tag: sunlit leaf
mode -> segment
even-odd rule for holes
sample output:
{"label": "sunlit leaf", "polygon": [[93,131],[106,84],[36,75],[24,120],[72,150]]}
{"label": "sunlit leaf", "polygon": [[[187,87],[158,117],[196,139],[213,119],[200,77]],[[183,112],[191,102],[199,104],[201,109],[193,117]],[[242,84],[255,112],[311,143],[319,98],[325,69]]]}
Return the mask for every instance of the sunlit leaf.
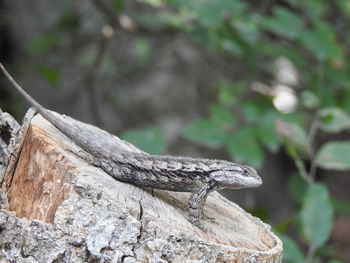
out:
{"label": "sunlit leaf", "polygon": [[341,48],[336,41],[336,37],[335,34],[330,27],[325,24],[322,24],[316,29],[303,32],[300,38],[301,43],[315,55],[319,60],[332,59],[337,59],[342,57],[343,52]]}
{"label": "sunlit leaf", "polygon": [[245,3],[241,1],[235,0],[194,0],[190,1],[181,1],[189,8],[195,11],[197,15],[197,19],[201,25],[207,28],[213,28],[218,26],[224,22],[224,18],[230,15],[242,12],[245,8]]}
{"label": "sunlit leaf", "polygon": [[291,39],[295,39],[300,33],[302,31],[303,23],[303,22],[300,16],[284,8],[278,7],[277,6],[274,10],[274,17],[265,17],[262,24],[265,29],[277,34]]}
{"label": "sunlit leaf", "polygon": [[143,2],[148,4],[154,7],[161,7],[163,3],[163,0],[142,0]]}
{"label": "sunlit leaf", "polygon": [[304,6],[306,7],[307,13],[309,15],[313,18],[312,19],[317,21],[325,12],[327,10],[327,6],[324,2],[317,0],[310,0],[306,1],[301,1]]}
{"label": "sunlit leaf", "polygon": [[264,155],[262,149],[257,140],[255,130],[250,127],[244,127],[239,129],[236,133],[232,134],[228,140],[228,151],[233,159],[238,162],[243,162],[258,168],[262,167]]}
{"label": "sunlit leaf", "polygon": [[161,154],[165,152],[166,146],[165,141],[161,133],[157,128],[151,127],[151,128],[139,130],[128,130],[122,133],[121,138],[133,144],[139,148],[151,154]]}
{"label": "sunlit leaf", "polygon": [[324,144],[317,153],[315,159],[316,163],[321,167],[327,169],[342,170],[346,170],[350,169],[350,163],[349,159],[350,153],[350,142],[331,142]]}
{"label": "sunlit leaf", "polygon": [[247,42],[251,44],[253,44],[257,42],[259,38],[260,32],[254,19],[249,19],[243,20],[244,19],[237,21],[234,24],[235,27],[240,34],[241,37]]}
{"label": "sunlit leaf", "polygon": [[350,116],[345,112],[339,108],[325,108],[320,111],[320,122],[321,120],[320,126],[324,131],[329,132],[339,132],[345,129],[349,129],[350,127]]}
{"label": "sunlit leaf", "polygon": [[227,138],[227,134],[218,127],[218,123],[212,120],[201,119],[193,122],[189,124],[183,129],[183,133],[184,137],[192,141],[211,147],[217,147],[223,144]]}
{"label": "sunlit leaf", "polygon": [[309,187],[307,191],[303,201],[303,205],[301,211],[301,219],[303,235],[304,235],[309,244],[319,248],[322,245],[328,240],[333,223],[333,215],[334,211],[329,195],[328,191],[325,185],[318,183]]}

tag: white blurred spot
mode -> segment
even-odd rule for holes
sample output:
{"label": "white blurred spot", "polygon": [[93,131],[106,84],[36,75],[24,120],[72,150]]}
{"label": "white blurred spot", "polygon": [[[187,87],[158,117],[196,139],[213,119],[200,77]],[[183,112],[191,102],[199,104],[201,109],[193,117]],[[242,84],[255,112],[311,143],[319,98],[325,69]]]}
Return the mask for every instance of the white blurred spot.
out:
{"label": "white blurred spot", "polygon": [[118,18],[119,23],[122,28],[128,31],[133,31],[137,29],[137,26],[133,20],[128,16],[124,14],[121,14]]}
{"label": "white blurred spot", "polygon": [[102,34],[105,38],[109,38],[113,36],[114,32],[114,30],[112,26],[108,25],[104,25],[102,28]]}
{"label": "white blurred spot", "polygon": [[284,57],[280,57],[276,59],[275,64],[276,69],[275,72],[276,82],[289,86],[296,86],[298,83],[298,73],[293,63],[288,59]]}
{"label": "white blurred spot", "polygon": [[273,88],[275,88],[273,100],[273,103],[277,110],[284,113],[289,113],[295,111],[297,107],[298,103],[298,99],[296,95],[293,90],[287,86],[281,85],[277,85]]}

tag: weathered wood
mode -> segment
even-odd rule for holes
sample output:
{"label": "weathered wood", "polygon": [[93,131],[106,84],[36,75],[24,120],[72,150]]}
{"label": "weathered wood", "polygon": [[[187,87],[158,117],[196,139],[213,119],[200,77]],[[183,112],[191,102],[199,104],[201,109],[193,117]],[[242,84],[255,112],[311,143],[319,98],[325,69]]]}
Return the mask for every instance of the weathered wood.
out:
{"label": "weathered wood", "polygon": [[[210,231],[205,233],[189,223],[187,212],[187,201],[189,194],[139,188],[133,185],[114,180],[100,169],[88,164],[77,156],[82,150],[40,116],[34,116],[28,129],[21,133],[17,148],[22,149],[19,154],[14,154],[10,160],[10,165],[6,172],[2,188],[8,199],[7,210],[0,211],[0,248],[6,259],[21,261],[30,258],[32,262],[105,262],[281,262],[282,246],[281,242],[270,230],[269,226],[247,213],[238,206],[215,192],[209,196],[204,212],[211,220],[206,220],[205,225]],[[97,133],[96,138],[112,137],[97,128],[68,119],[73,124],[80,125],[88,132]],[[113,138],[120,146],[135,151],[139,150],[115,137]]]}

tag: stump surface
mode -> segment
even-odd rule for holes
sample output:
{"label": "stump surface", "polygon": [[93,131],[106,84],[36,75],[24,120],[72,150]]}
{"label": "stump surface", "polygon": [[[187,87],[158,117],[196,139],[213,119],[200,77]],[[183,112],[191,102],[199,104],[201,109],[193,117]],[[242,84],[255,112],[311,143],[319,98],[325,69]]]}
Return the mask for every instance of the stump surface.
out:
{"label": "stump surface", "polygon": [[[159,190],[143,189],[133,185],[115,180],[100,169],[90,165],[74,154],[82,150],[39,115],[36,115],[18,136],[24,136],[17,145],[17,154],[12,155],[3,183],[3,188],[8,200],[7,209],[0,212],[0,244],[2,248],[12,240],[16,242],[1,251],[10,260],[32,258],[36,262],[82,262],[94,261],[109,262],[281,262],[282,252],[282,243],[270,230],[269,226],[247,213],[237,205],[229,201],[216,192],[209,195],[204,211],[205,215],[215,220],[207,220],[203,223],[209,231],[203,232],[189,223],[187,209],[188,193],[171,192]],[[140,151],[129,144],[92,126],[78,122],[66,117],[66,121],[81,127],[103,141],[112,139],[115,144],[133,151]]]}

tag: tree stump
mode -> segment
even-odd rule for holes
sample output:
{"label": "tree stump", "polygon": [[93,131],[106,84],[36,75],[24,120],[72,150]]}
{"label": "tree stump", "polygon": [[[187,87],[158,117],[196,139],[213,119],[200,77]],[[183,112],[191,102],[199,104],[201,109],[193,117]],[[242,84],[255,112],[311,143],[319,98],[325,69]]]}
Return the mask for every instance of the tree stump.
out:
{"label": "tree stump", "polygon": [[[0,212],[0,256],[8,262],[237,262],[282,262],[282,243],[270,230],[269,226],[247,213],[237,205],[229,201],[216,192],[209,195],[204,211],[205,215],[210,218],[203,223],[209,231],[205,232],[193,226],[188,220],[187,205],[188,193],[173,192],[140,188],[131,184],[117,181],[97,167],[92,166],[78,157],[82,150],[47,121],[39,115],[35,115],[30,111],[16,139],[2,184],[2,190],[7,199]],[[102,142],[106,138],[112,143],[133,151],[140,151],[135,147],[93,126],[76,121],[70,118],[57,115],[73,125],[79,125],[84,130],[95,134]]]}

